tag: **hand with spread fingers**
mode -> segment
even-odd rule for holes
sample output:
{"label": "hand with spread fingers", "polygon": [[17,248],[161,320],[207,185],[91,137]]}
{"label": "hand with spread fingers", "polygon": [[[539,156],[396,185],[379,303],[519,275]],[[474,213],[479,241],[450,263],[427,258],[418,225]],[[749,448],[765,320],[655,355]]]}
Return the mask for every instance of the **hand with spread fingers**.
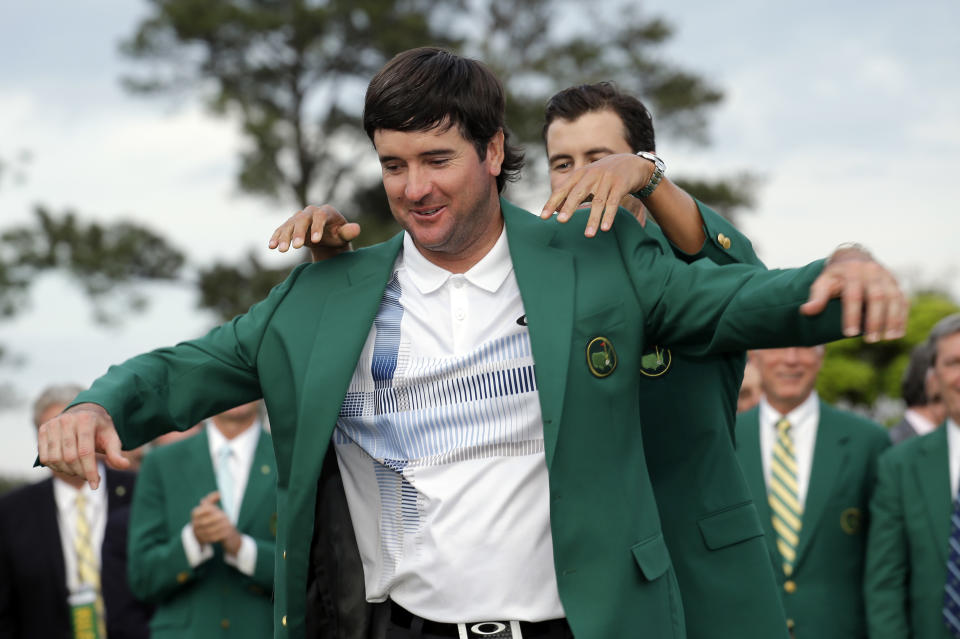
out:
{"label": "hand with spread fingers", "polygon": [[360,224],[348,222],[340,212],[330,205],[315,206],[310,205],[296,213],[275,230],[268,243],[269,248],[285,252],[290,248],[298,249],[304,246],[310,248],[313,261],[318,262],[343,252],[352,250],[350,242],[360,235]]}
{"label": "hand with spread fingers", "polygon": [[74,406],[41,425],[38,432],[38,456],[40,463],[54,470],[68,475],[84,477],[93,490],[98,487],[101,479],[97,467],[97,453],[104,453],[106,463],[114,469],[127,470],[131,462],[121,454],[121,442],[110,416],[101,406],[90,403],[82,403]]}
{"label": "hand with spread fingers", "polygon": [[830,298],[841,298],[843,307],[843,331],[849,337],[863,333],[865,341],[870,343],[903,337],[905,333],[909,303],[893,274],[861,247],[855,245],[839,246],[828,260],[824,270],[811,286],[809,299],[800,309],[804,315],[814,315],[822,311]]}
{"label": "hand with spread fingers", "polygon": [[624,197],[639,191],[649,183],[656,167],[651,161],[633,154],[621,153],[606,156],[572,172],[567,180],[553,191],[541,213],[541,218],[548,219],[557,211],[559,222],[567,222],[575,211],[589,202],[590,212],[585,231],[586,237],[593,237],[599,229],[607,231],[611,228],[619,206]]}

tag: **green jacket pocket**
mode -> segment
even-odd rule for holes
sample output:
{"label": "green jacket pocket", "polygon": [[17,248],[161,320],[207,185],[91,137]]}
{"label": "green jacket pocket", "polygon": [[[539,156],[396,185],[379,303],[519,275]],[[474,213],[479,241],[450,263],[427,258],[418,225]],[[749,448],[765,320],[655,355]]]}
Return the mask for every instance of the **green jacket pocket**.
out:
{"label": "green jacket pocket", "polygon": [[699,520],[698,524],[706,547],[712,550],[717,550],[752,538],[764,536],[764,531],[756,507],[753,502],[748,502],[723,511],[712,514]]}
{"label": "green jacket pocket", "polygon": [[630,549],[645,578],[649,581],[653,581],[663,575],[672,566],[668,550],[661,533],[657,533],[656,535],[638,543]]}

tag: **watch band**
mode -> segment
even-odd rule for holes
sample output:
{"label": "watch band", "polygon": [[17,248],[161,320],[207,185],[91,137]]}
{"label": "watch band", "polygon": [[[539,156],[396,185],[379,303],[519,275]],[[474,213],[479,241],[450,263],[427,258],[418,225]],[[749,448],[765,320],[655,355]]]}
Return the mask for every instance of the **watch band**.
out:
{"label": "watch band", "polygon": [[653,153],[645,151],[639,151],[636,155],[654,163],[654,170],[647,184],[639,191],[633,193],[634,196],[643,199],[649,197],[657,187],[662,179],[666,169],[665,164],[662,159],[657,156]]}

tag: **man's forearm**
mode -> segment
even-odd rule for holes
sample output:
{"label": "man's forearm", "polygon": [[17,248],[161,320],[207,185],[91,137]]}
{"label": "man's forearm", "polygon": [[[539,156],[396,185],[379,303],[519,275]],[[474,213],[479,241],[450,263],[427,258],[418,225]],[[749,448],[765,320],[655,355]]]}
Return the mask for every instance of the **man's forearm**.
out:
{"label": "man's forearm", "polygon": [[643,200],[644,205],[669,240],[678,248],[686,253],[693,254],[700,252],[706,239],[703,229],[703,221],[696,203],[692,197],[668,179],[664,177],[651,195]]}

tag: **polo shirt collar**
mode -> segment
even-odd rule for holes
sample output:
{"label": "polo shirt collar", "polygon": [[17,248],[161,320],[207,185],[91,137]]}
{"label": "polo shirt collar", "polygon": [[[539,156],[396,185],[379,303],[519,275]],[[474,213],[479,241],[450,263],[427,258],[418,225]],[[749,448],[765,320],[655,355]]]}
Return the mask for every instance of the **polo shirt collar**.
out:
{"label": "polo shirt collar", "polygon": [[402,262],[412,281],[421,294],[430,294],[442,287],[451,277],[462,277],[475,286],[491,293],[496,292],[507,278],[513,269],[506,232],[506,225],[504,225],[498,240],[482,259],[461,276],[452,273],[432,263],[421,254],[415,245],[409,233],[404,232]]}

